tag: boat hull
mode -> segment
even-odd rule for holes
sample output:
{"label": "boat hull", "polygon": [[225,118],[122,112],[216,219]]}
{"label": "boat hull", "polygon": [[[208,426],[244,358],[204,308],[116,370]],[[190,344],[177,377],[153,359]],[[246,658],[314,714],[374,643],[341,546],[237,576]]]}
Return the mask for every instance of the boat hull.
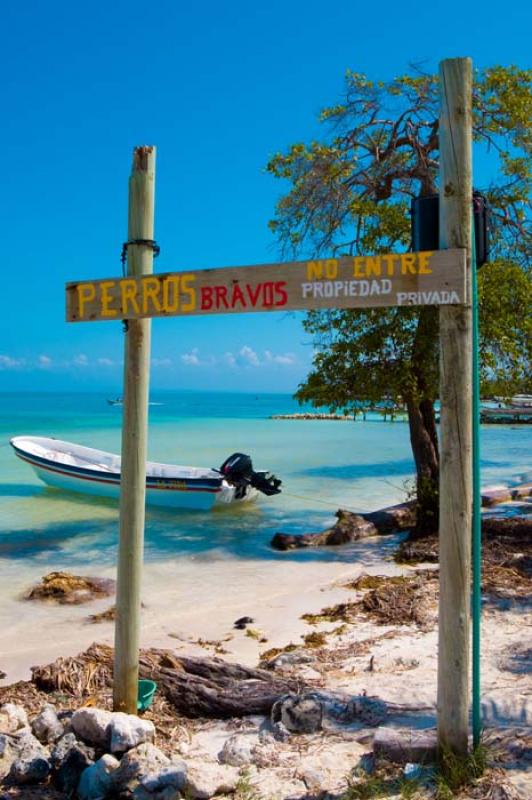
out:
{"label": "boat hull", "polygon": [[[150,463],[152,471],[161,473],[146,476],[146,505],[189,510],[209,511],[217,504],[230,504],[250,501],[255,499],[258,493],[250,486],[243,492],[230,485],[214,473],[196,477],[183,476],[179,477],[164,475],[163,466]],[[21,441],[21,437],[13,439],[11,443],[17,456],[32,467],[37,477],[47,485],[60,490],[116,500],[120,498],[120,473],[102,464],[97,468],[62,463],[59,459],[48,458],[24,445],[29,439]],[[96,451],[74,445],[79,453]],[[109,454],[102,453],[112,465],[112,458],[119,458]],[[38,441],[36,436],[32,442]],[[54,442],[42,439],[41,441]]]}

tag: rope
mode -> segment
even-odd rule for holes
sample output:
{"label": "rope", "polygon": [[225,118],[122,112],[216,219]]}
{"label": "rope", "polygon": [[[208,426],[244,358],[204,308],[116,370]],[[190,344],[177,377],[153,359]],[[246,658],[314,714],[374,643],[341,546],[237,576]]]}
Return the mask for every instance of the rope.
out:
{"label": "rope", "polygon": [[143,245],[152,248],[154,258],[158,257],[160,253],[160,247],[155,240],[149,239],[133,239],[123,243],[120,258],[122,266],[122,273],[125,278],[126,274],[126,263],[128,247],[132,245]]}

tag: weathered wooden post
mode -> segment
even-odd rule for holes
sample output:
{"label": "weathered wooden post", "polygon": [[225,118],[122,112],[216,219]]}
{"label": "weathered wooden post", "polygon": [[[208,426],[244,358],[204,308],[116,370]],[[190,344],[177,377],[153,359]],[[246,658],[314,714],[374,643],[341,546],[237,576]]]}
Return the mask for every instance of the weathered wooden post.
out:
{"label": "weathered wooden post", "polygon": [[438,736],[440,748],[452,750],[455,754],[466,754],[468,746],[470,635],[471,549],[472,519],[472,316],[471,295],[472,195],[472,64],[469,58],[445,59],[440,65],[441,112],[440,123],[440,249],[465,248],[467,256],[465,305],[440,306],[440,390],[441,412],[440,523],[440,581],[438,679]]}
{"label": "weathered wooden post", "polygon": [[[124,384],[120,505],[120,533],[118,559],[113,706],[115,710],[135,714],[137,710],[139,639],[140,627],[140,598],[145,516],[145,493],[150,345],[150,319],[129,319],[126,324],[125,339]],[[129,186],[128,244],[128,276],[135,277],[153,273],[154,200],[155,168],[156,152],[155,147],[144,146],[135,148]]]}

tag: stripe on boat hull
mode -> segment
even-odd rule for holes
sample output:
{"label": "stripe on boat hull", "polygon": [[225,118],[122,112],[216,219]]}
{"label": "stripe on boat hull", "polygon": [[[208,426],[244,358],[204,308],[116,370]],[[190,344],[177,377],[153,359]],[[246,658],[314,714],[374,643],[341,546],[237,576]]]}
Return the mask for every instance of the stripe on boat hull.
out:
{"label": "stripe on boat hull", "polygon": [[[111,477],[105,478],[84,468],[69,467],[37,457],[31,456],[14,447],[17,456],[33,467],[38,477],[45,483],[53,487],[90,495],[114,498],[120,498],[120,477]],[[148,478],[146,484],[146,504],[200,510],[208,510],[212,508],[218,494],[222,491],[221,481],[217,487],[215,481],[198,481],[199,485],[194,485],[187,479]]]}

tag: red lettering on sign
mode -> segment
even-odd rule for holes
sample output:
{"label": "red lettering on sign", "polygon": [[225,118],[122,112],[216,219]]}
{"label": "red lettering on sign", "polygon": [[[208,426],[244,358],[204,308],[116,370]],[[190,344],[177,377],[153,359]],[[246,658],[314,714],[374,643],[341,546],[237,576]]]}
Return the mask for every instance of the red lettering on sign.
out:
{"label": "red lettering on sign", "polygon": [[246,286],[249,298],[251,302],[252,307],[256,307],[258,299],[260,295],[262,287],[262,284],[259,283],[253,292],[253,287],[248,284]]}
{"label": "red lettering on sign", "polygon": [[275,292],[279,299],[275,304],[277,307],[285,305],[288,301],[288,295],[284,287],[286,286],[286,282],[275,282]]}
{"label": "red lettering on sign", "polygon": [[273,306],[273,288],[274,284],[272,282],[268,282],[263,285],[263,306]]}
{"label": "red lettering on sign", "polygon": [[240,286],[237,284],[233,286],[233,292],[231,302],[231,307],[234,308],[238,304],[245,308],[247,304],[246,303],[245,297]]}
{"label": "red lettering on sign", "polygon": [[227,298],[227,286],[217,286],[213,288],[215,288],[216,302],[216,307],[219,309],[222,305],[226,308],[230,308]]}
{"label": "red lettering on sign", "polygon": [[201,310],[210,310],[213,305],[213,287],[201,287]]}

